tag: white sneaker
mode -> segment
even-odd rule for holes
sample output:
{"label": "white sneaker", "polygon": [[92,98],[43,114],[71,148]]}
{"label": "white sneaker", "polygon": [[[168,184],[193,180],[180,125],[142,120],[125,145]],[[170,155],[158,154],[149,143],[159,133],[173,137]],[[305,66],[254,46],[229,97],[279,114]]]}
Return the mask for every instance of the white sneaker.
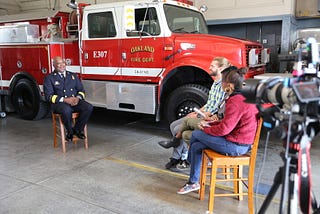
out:
{"label": "white sneaker", "polygon": [[186,194],[190,192],[199,190],[200,188],[200,187],[199,183],[190,184],[188,183],[184,185],[177,193],[178,194]]}

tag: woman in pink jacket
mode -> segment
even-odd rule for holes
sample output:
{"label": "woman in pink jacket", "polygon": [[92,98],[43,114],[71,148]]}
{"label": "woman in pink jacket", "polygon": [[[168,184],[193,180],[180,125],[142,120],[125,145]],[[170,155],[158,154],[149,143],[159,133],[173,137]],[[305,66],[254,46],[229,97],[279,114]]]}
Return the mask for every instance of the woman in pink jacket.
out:
{"label": "woman in pink jacket", "polygon": [[200,130],[193,131],[190,143],[188,158],[188,160],[191,164],[189,181],[176,193],[181,194],[185,194],[193,191],[200,190],[199,181],[202,157],[202,150],[209,148],[219,153],[231,156],[238,156],[247,153],[250,149],[253,143],[258,121],[258,111],[255,105],[246,103],[244,96],[240,94],[240,90],[242,87],[244,79],[245,69],[238,69],[226,73],[222,73],[222,87],[227,95],[225,106],[224,118],[222,120],[209,124],[202,120],[199,126]]}

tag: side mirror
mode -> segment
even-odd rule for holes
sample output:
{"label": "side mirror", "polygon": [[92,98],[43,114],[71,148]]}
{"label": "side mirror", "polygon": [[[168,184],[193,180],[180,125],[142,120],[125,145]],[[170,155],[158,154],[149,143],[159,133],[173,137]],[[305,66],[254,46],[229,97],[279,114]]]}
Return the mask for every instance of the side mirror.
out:
{"label": "side mirror", "polygon": [[75,0],[71,0],[70,3],[67,3],[67,6],[72,9],[77,9],[77,2],[76,4]]}
{"label": "side mirror", "polygon": [[199,9],[202,13],[205,13],[208,9],[209,8],[205,5],[201,5]]}

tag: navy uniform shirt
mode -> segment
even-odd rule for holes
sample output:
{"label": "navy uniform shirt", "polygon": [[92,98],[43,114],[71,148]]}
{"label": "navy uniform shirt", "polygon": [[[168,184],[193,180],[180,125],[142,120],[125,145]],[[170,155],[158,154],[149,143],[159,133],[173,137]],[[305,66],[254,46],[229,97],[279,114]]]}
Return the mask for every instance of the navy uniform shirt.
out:
{"label": "navy uniform shirt", "polygon": [[80,97],[78,98],[83,99],[85,98],[85,94],[83,86],[80,80],[77,75],[77,74],[67,71],[65,72],[66,76],[65,78],[61,77],[60,73],[59,73],[55,71],[45,77],[44,84],[44,91],[46,99],[51,103],[57,103],[61,100],[62,96],[63,98],[70,97]]}

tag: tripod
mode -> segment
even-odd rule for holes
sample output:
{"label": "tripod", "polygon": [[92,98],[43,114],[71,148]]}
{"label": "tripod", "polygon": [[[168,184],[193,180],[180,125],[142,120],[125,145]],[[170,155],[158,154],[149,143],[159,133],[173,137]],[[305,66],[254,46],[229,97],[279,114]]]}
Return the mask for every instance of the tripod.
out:
{"label": "tripod", "polygon": [[[310,214],[310,207],[312,207],[314,213],[320,213],[320,210],[315,199],[311,194],[311,178],[310,149],[311,141],[314,135],[314,131],[312,128],[308,130],[304,126],[305,122],[299,124],[303,126],[302,130],[296,132],[292,135],[288,134],[285,153],[281,153],[280,155],[284,161],[284,166],[280,167],[276,174],[271,188],[258,213],[261,214],[266,212],[266,210],[279,187],[282,184],[281,198],[280,203],[279,213],[282,214],[285,212],[285,202],[287,198],[287,213],[293,214],[298,213],[298,200],[299,200],[302,213]],[[288,130],[292,130],[290,126]]]}

